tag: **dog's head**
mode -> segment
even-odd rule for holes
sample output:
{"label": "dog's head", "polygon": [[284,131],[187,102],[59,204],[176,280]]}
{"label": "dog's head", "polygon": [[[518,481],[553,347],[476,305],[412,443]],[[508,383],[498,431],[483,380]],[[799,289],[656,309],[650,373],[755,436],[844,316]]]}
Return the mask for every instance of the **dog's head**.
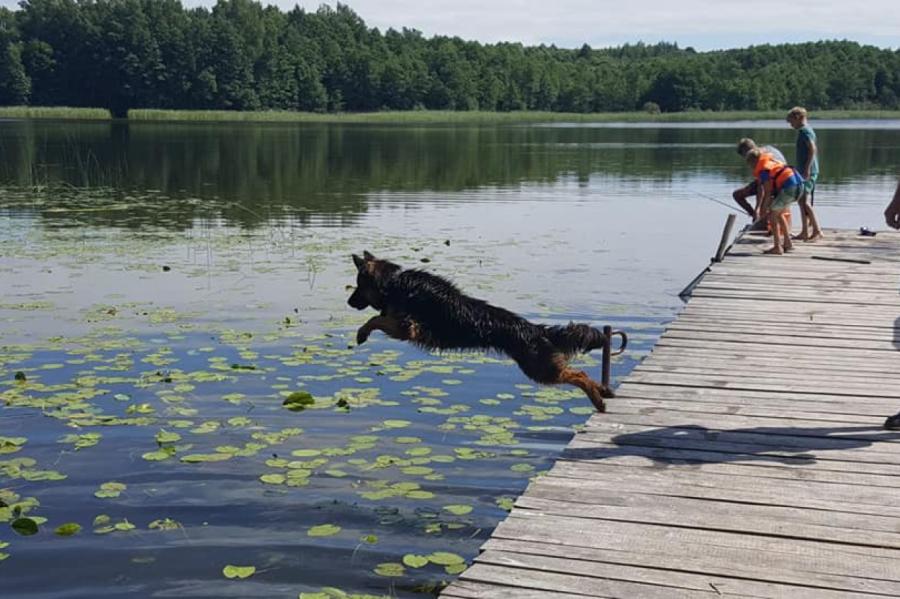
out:
{"label": "dog's head", "polygon": [[362,310],[370,306],[381,311],[384,307],[384,284],[395,274],[401,270],[399,266],[386,260],[380,260],[366,250],[362,258],[353,253],[352,258],[357,270],[357,283],[356,288],[348,300],[348,304],[355,309]]}

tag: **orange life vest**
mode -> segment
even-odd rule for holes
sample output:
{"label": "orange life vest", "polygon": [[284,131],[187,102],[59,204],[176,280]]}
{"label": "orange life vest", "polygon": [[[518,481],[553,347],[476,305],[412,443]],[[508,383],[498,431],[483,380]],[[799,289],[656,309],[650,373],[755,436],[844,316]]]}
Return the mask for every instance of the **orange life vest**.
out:
{"label": "orange life vest", "polygon": [[780,190],[786,182],[794,176],[794,171],[791,167],[776,160],[770,153],[761,154],[754,170],[754,176],[762,184],[761,177],[763,172],[768,173],[769,177],[773,182],[773,189],[776,191]]}

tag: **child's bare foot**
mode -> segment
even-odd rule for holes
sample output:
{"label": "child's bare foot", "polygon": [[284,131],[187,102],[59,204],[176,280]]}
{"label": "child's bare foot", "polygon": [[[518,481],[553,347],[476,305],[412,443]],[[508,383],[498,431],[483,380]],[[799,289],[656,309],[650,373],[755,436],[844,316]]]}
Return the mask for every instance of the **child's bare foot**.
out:
{"label": "child's bare foot", "polygon": [[784,253],[783,252],[782,248],[778,247],[773,247],[763,251],[763,254],[772,255],[781,255]]}
{"label": "child's bare foot", "polygon": [[783,251],[786,253],[791,252],[795,249],[793,244],[791,242],[790,244],[786,243],[783,247]]}
{"label": "child's bare foot", "polygon": [[807,233],[805,233],[801,232],[800,234],[792,236],[791,239],[794,240],[805,241],[809,241],[809,237]]}
{"label": "child's bare foot", "polygon": [[823,239],[823,235],[821,231],[817,232],[815,232],[809,239],[805,240],[809,242],[814,242]]}

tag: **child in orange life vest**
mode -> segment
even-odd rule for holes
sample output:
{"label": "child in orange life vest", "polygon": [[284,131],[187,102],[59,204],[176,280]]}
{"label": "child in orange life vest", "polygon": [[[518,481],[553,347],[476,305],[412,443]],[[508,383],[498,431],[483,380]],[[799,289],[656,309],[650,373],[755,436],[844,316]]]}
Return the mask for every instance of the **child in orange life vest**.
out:
{"label": "child in orange life vest", "polygon": [[790,227],[787,217],[792,203],[797,201],[801,190],[802,178],[790,167],[774,159],[771,155],[761,153],[757,148],[747,153],[747,160],[762,191],[760,203],[762,213],[768,211],[770,226],[773,236],[773,246],[765,251],[766,254],[782,254],[793,249],[790,234]]}

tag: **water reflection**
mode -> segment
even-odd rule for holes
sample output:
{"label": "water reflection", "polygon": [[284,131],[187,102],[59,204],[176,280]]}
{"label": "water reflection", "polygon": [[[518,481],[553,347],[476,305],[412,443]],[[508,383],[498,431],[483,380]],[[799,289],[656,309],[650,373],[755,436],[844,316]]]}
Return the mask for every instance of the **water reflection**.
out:
{"label": "water reflection", "polygon": [[[189,124],[67,123],[12,121],[0,123],[0,186],[30,189],[28,199],[0,195],[0,207],[39,213],[49,224],[59,224],[61,210],[77,211],[79,222],[134,227],[150,224],[178,229],[190,227],[195,218],[213,212],[230,223],[250,228],[289,213],[304,224],[313,215],[323,216],[333,225],[350,224],[369,209],[370,194],[408,191],[403,200],[414,207],[418,193],[505,188],[528,184],[556,183],[571,178],[586,186],[592,179],[608,177],[645,182],[673,182],[690,175],[713,182],[744,180],[747,171],[731,149],[737,138],[748,135],[792,152],[794,133],[787,128],[628,128],[577,126],[432,126],[428,127],[296,124]],[[823,185],[842,184],[873,175],[889,175],[900,161],[900,135],[895,129],[822,129],[821,134]],[[95,190],[88,206],[68,188]],[[33,190],[51,190],[36,203]]]}

